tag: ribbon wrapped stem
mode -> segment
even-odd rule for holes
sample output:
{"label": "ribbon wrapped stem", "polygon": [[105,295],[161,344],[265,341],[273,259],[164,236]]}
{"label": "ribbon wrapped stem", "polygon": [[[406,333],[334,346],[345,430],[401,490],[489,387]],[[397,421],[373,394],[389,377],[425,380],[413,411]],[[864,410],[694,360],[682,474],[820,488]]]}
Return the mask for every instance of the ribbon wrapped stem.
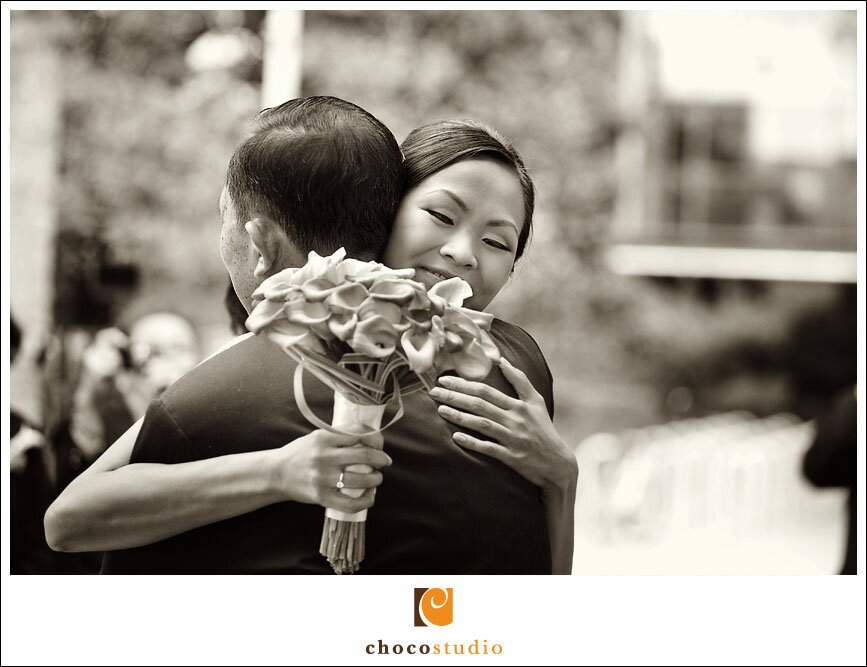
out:
{"label": "ribbon wrapped stem", "polygon": [[[367,509],[356,513],[348,513],[332,508],[326,508],[325,519],[320,547],[320,553],[325,556],[336,574],[350,574],[357,571],[365,555],[365,546]],[[340,392],[335,392],[333,416],[331,426],[336,431],[355,434],[376,432],[380,429],[386,404],[358,404]],[[346,472],[371,472],[372,468],[363,464],[347,465]],[[348,496],[358,498],[364,493],[364,489],[352,489],[344,488],[339,491]]]}

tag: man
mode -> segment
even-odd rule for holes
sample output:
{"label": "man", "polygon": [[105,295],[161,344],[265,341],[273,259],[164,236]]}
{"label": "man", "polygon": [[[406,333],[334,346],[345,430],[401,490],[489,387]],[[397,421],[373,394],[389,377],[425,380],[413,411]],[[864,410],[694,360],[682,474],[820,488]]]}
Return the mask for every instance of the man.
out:
{"label": "man", "polygon": [[841,487],[848,489],[848,523],[846,547],[840,574],[857,574],[857,401],[855,388],[850,387],[836,396],[829,412],[817,420],[815,437],[802,462],[802,467],[805,477],[818,488]]}
{"label": "man", "polygon": [[[230,162],[222,203],[221,254],[239,298],[249,312],[253,290],[267,277],[287,267],[304,265],[309,249],[326,256],[343,245],[350,256],[368,260],[379,256],[385,247],[404,183],[401,151],[390,132],[366,111],[336,98],[316,97],[292,101],[261,113],[252,136],[241,144]],[[543,510],[536,486],[524,481],[516,491],[512,471],[493,459],[469,455],[451,442],[448,446],[431,437],[431,421],[442,431],[442,441],[450,435],[429,397],[419,392],[405,400],[406,416],[385,433],[386,448],[397,462],[384,481],[368,520],[367,555],[361,573],[470,573],[503,571],[502,563],[517,551],[527,553],[527,559],[510,558],[518,570],[551,568]],[[291,385],[295,362],[264,336],[253,336],[208,360],[172,386],[149,409],[129,463],[175,463],[280,447],[310,433],[312,427],[297,409]],[[324,515],[321,505],[278,501],[257,510],[187,532],[149,546],[106,553],[104,573],[331,573],[329,564],[318,552]],[[303,389],[311,409],[328,419],[334,392],[308,376]],[[480,546],[477,523],[490,527],[491,549]],[[513,512],[531,506],[529,520],[516,522]],[[538,531],[515,531],[513,525],[538,525]],[[507,495],[515,504],[491,502]],[[470,511],[484,504],[487,514]]]}

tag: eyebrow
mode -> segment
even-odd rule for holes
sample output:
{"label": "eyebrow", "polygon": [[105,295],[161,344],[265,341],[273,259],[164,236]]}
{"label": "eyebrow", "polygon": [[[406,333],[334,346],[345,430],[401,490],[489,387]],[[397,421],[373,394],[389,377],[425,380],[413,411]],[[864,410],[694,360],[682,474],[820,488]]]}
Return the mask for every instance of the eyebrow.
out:
{"label": "eyebrow", "polygon": [[439,189],[431,191],[426,194],[433,194],[442,193],[446,195],[452,199],[464,213],[468,213],[469,209],[465,202],[453,192],[447,189]]}
{"label": "eyebrow", "polygon": [[[464,201],[453,192],[444,188],[425,193],[429,195],[441,193],[446,195],[453,200],[458,207],[465,213],[469,212],[469,208]],[[494,220],[490,220],[487,224],[500,227],[504,226],[511,227],[520,237],[520,233],[515,223],[511,221],[496,219]]]}

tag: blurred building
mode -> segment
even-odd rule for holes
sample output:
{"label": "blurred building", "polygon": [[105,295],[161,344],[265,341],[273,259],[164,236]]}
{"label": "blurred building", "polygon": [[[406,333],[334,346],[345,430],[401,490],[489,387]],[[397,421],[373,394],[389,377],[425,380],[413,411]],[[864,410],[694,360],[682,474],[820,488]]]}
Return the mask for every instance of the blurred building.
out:
{"label": "blurred building", "polygon": [[618,89],[622,123],[617,149],[619,190],[606,264],[617,273],[644,276],[855,283],[856,277],[856,141],[855,12],[624,12]]}

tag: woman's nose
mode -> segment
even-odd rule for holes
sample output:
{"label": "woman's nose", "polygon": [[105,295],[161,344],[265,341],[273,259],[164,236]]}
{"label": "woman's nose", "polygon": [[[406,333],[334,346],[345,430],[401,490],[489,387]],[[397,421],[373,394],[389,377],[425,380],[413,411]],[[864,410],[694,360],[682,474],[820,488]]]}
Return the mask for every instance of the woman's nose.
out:
{"label": "woman's nose", "polygon": [[449,259],[462,268],[473,269],[477,268],[477,261],[471,240],[459,237],[451,239],[439,249],[441,256]]}

